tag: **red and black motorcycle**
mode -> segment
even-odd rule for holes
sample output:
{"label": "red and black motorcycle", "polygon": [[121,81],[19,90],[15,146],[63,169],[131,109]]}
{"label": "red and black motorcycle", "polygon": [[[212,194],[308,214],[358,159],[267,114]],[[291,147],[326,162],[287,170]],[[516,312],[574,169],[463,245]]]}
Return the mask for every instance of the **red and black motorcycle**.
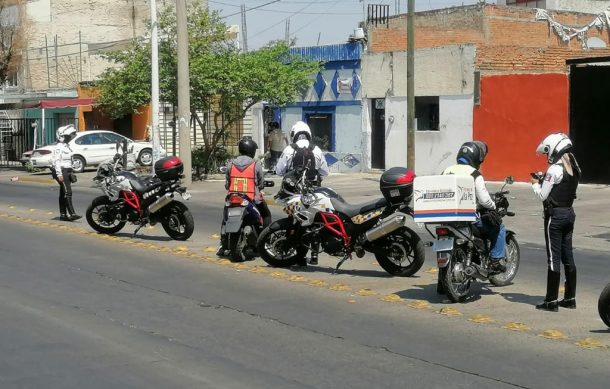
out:
{"label": "red and black motorcycle", "polygon": [[190,199],[190,195],[186,188],[181,185],[183,166],[182,162],[178,157],[172,156],[158,160],[155,164],[155,175],[149,176],[138,176],[132,172],[122,170],[119,164],[121,159],[119,153],[113,160],[102,164],[98,168],[96,177],[93,179],[105,194],[95,198],[86,211],[86,220],[93,229],[101,233],[110,234],[118,233],[129,221],[137,227],[133,234],[134,237],[140,229],[148,224],[153,225],[160,222],[165,232],[174,240],[186,240],[194,233],[194,222],[192,214],[185,204],[174,199],[176,194],[186,200]]}

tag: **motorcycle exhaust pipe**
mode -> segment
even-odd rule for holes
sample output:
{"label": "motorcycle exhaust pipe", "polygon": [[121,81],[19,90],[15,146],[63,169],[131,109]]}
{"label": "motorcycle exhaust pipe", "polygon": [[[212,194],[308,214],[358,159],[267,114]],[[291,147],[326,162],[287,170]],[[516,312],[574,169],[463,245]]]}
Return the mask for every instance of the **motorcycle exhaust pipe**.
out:
{"label": "motorcycle exhaust pipe", "polygon": [[172,193],[166,193],[166,194],[162,196],[149,206],[148,209],[149,213],[152,214],[158,211],[162,208],[167,205],[172,201],[173,195]]}
{"label": "motorcycle exhaust pipe", "polygon": [[380,221],[381,225],[370,230],[365,233],[366,239],[371,242],[382,237],[387,235],[401,227],[405,226],[407,218],[407,215],[403,213],[398,212]]}

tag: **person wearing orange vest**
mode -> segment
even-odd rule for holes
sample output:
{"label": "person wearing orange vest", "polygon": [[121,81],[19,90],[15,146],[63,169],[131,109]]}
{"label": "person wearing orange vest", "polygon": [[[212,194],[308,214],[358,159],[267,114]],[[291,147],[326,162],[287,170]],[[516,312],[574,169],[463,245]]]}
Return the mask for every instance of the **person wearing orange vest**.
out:
{"label": "person wearing orange vest", "polygon": [[[260,213],[263,220],[263,228],[268,226],[271,222],[271,214],[269,208],[264,200],[262,191],[264,187],[264,171],[260,162],[253,159],[259,146],[256,142],[249,138],[242,138],[238,144],[239,156],[233,159],[227,166],[225,187],[229,193],[240,193],[245,195],[250,201],[254,203]],[[221,244],[216,255],[223,255],[226,249],[225,244],[225,237],[221,235]]]}

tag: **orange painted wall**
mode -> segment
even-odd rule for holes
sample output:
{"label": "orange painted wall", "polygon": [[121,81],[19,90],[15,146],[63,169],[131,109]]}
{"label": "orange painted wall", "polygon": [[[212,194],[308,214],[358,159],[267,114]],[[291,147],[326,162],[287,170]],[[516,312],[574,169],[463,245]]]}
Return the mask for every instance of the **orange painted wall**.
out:
{"label": "orange painted wall", "polygon": [[536,155],[535,150],[540,141],[548,134],[559,131],[569,133],[569,83],[567,74],[514,74],[512,75],[489,76],[481,78],[481,106],[475,106],[474,113],[473,134],[474,138],[487,142],[489,146],[489,154],[481,169],[487,180],[501,180],[508,175],[512,175],[517,181],[529,181],[529,172],[540,170],[545,171],[547,166],[545,158]]}
{"label": "orange painted wall", "polygon": [[151,107],[152,106],[148,105],[139,109],[140,113],[138,114],[132,114],[132,136],[134,140],[145,140],[147,137],[147,127],[151,122]]}

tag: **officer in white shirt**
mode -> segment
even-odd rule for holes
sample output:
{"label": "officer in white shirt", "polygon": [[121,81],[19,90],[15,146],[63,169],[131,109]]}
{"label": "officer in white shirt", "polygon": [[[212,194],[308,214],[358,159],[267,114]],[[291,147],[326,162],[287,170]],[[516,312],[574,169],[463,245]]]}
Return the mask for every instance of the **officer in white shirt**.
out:
{"label": "officer in white shirt", "polygon": [[69,146],[69,142],[73,139],[77,132],[73,125],[67,125],[59,128],[56,133],[58,142],[55,147],[52,158],[52,174],[59,185],[59,198],[60,220],[65,221],[74,221],[83,217],[75,213],[72,201],[72,191],[71,187],[72,181],[72,177],[75,177],[72,168],[72,151]]}

